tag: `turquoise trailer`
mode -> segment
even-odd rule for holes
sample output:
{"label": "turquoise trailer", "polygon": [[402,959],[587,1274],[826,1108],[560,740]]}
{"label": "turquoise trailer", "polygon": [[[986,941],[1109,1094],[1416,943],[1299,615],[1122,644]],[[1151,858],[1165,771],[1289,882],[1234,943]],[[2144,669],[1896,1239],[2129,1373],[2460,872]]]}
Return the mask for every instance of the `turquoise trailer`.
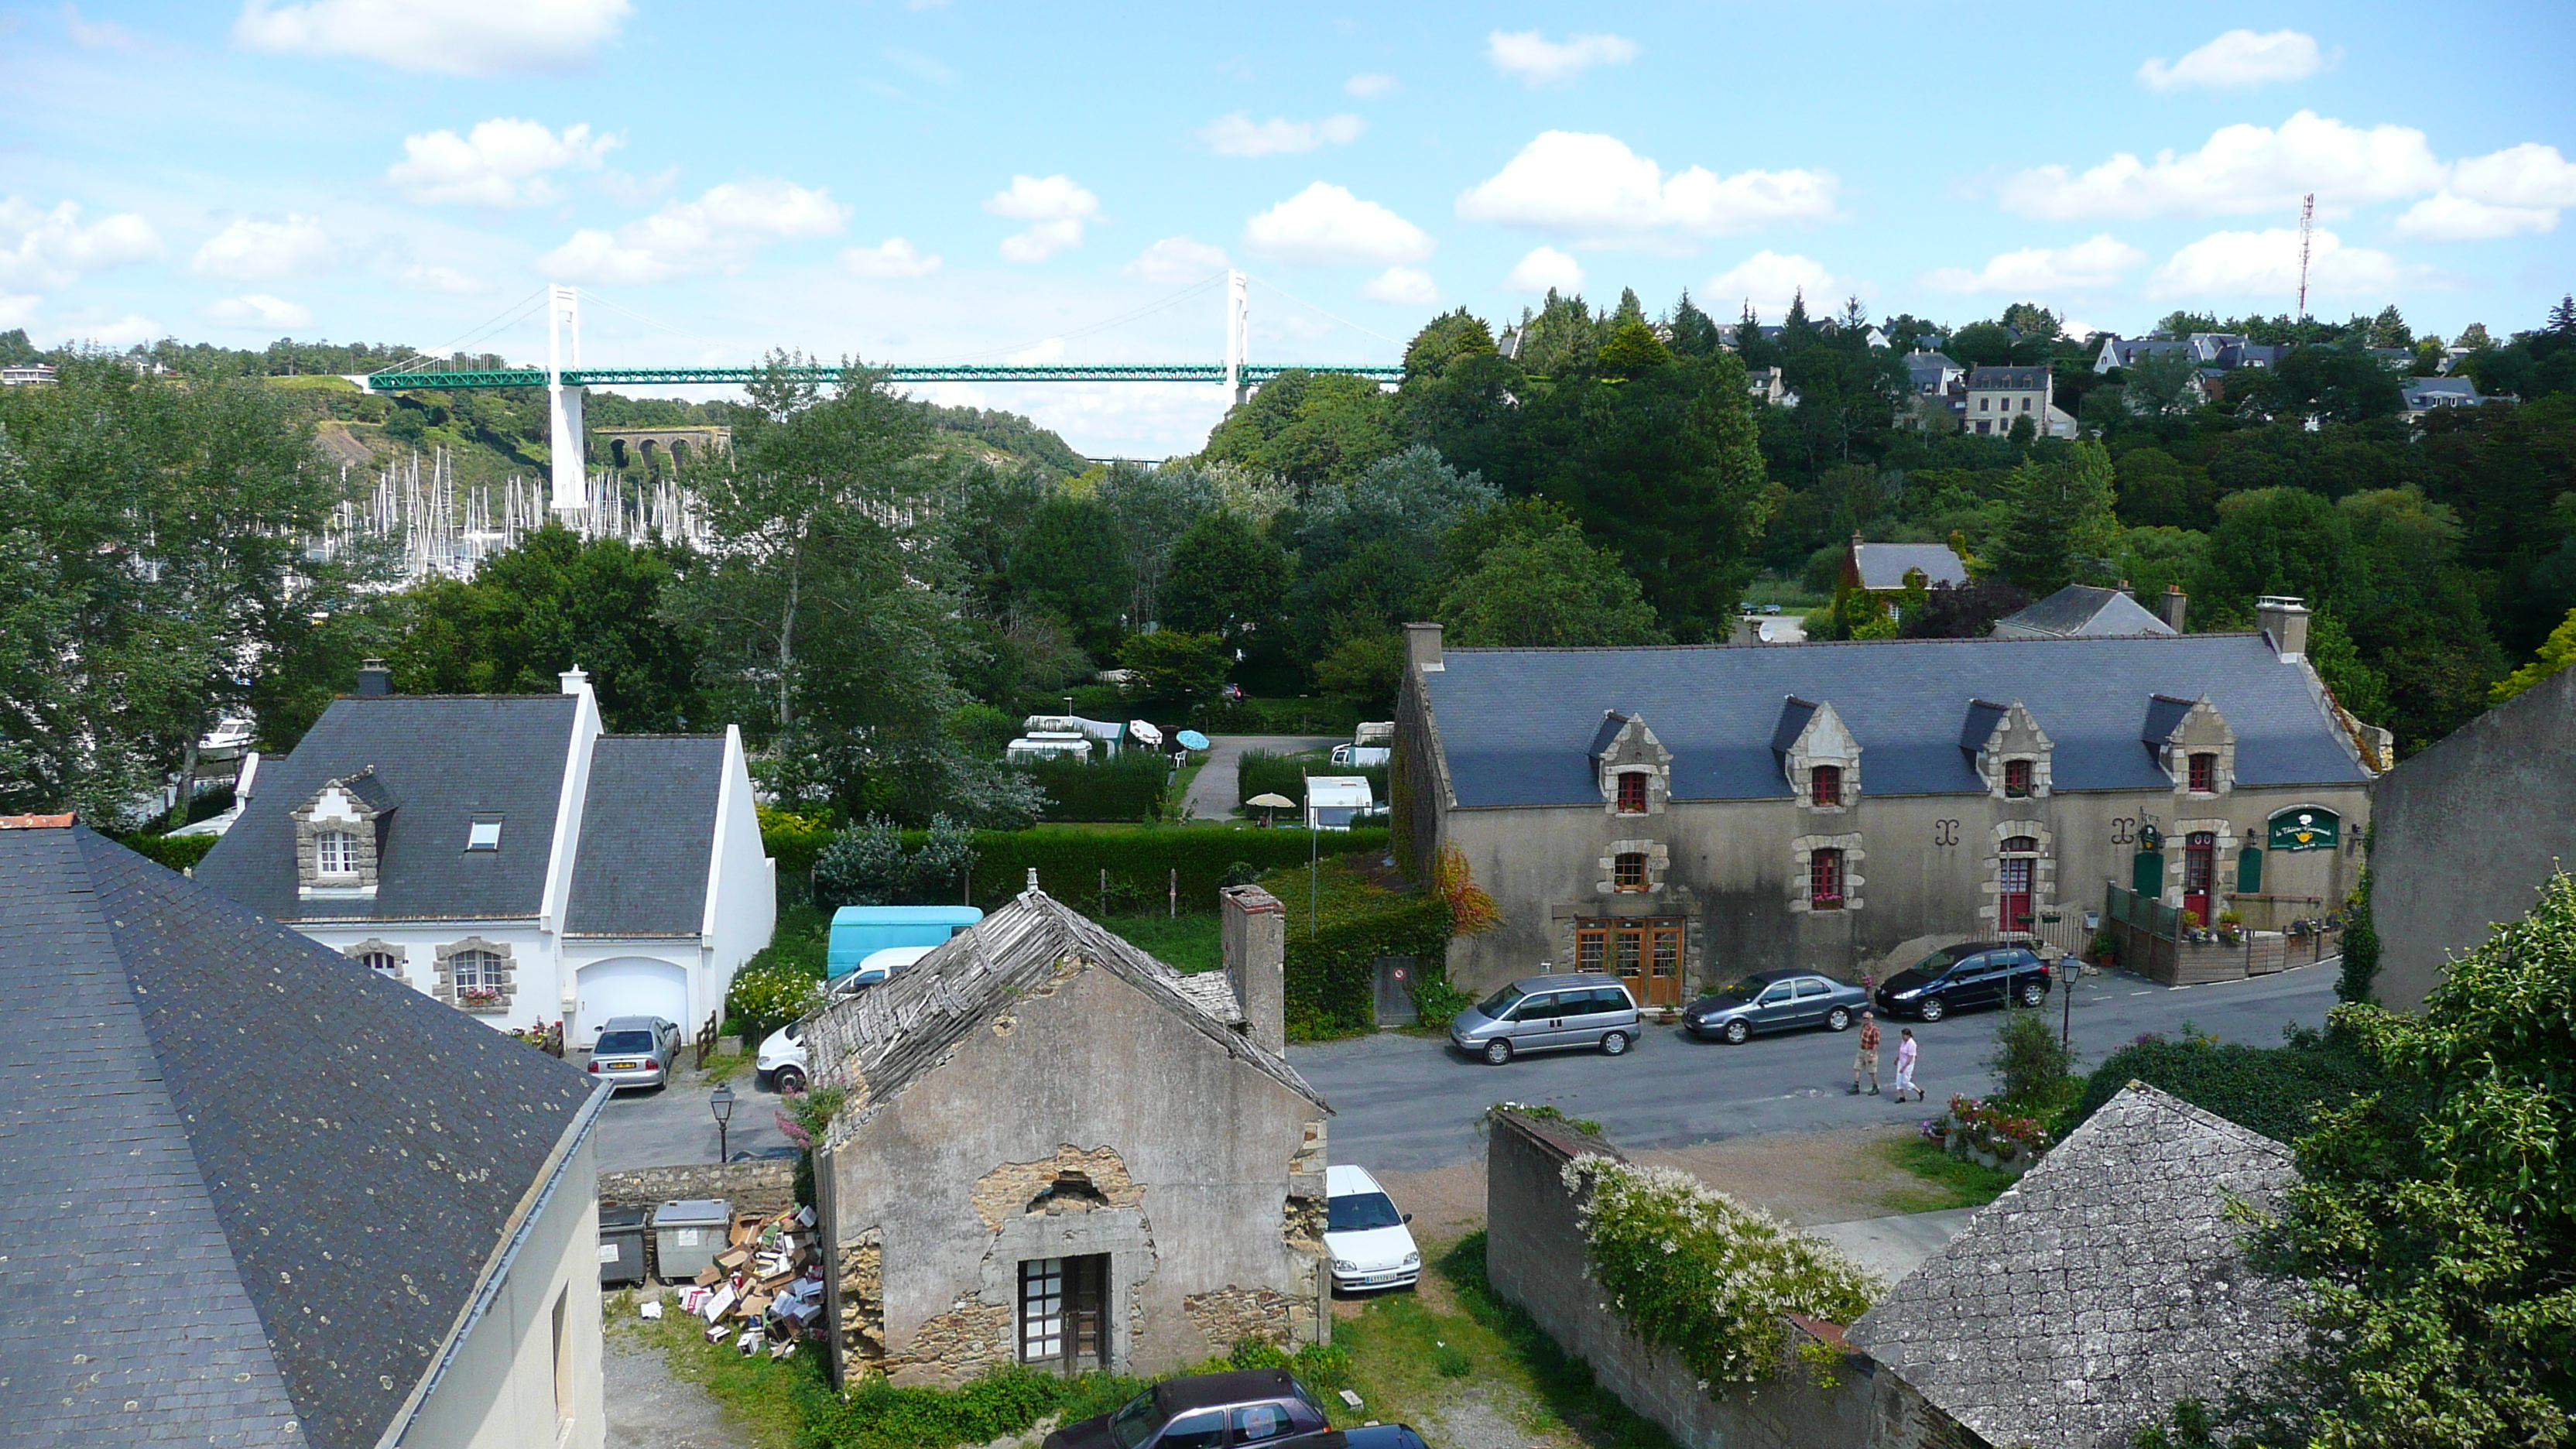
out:
{"label": "turquoise trailer", "polygon": [[942,944],[959,931],[979,923],[983,916],[981,909],[965,906],[873,906],[851,905],[839,908],[832,918],[827,957],[827,975],[835,981],[855,970],[866,957],[879,950],[907,946],[928,947]]}

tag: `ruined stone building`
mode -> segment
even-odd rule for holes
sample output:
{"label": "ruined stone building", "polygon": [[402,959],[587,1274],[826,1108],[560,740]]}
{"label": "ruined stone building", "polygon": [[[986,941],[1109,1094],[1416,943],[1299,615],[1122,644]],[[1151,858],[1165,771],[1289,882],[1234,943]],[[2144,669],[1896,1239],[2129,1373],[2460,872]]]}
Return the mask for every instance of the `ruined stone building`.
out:
{"label": "ruined stone building", "polygon": [[1184,976],[1045,894],[1032,877],[1028,891],[896,976],[808,1020],[815,1089],[847,1093],[816,1154],[818,1206],[828,1258],[836,1375],[883,1372],[899,1384],[956,1384],[1000,1363],[1152,1374],[1204,1359],[1249,1336],[1295,1345],[1330,1336],[1324,1253],[1327,1104],[1283,1059],[1283,911],[1276,899],[1251,886],[1223,893],[1226,972]]}

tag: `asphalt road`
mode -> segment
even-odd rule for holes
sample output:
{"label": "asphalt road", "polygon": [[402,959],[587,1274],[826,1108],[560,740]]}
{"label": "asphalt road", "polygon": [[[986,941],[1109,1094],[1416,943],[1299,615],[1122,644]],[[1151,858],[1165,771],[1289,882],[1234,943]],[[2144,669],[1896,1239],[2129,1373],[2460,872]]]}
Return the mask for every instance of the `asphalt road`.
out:
{"label": "asphalt road", "polygon": [[[622,1090],[604,1107],[593,1138],[599,1171],[718,1162],[719,1134],[709,1105],[712,1086],[684,1068],[680,1080],[659,1090]],[[735,1157],[789,1146],[775,1124],[778,1094],[754,1087],[750,1071],[737,1074],[731,1083],[737,1099],[725,1132],[725,1148]],[[577,1067],[585,1063],[577,1051],[569,1058]]]}
{"label": "asphalt road", "polygon": [[1241,756],[1248,750],[1260,750],[1274,754],[1294,754],[1327,749],[1343,740],[1331,737],[1247,735],[1212,735],[1205,765],[1194,779],[1186,800],[1186,819],[1227,820],[1235,815]]}
{"label": "asphalt road", "polygon": [[[1694,1041],[1676,1027],[1647,1026],[1643,1039],[1620,1059],[1589,1052],[1549,1053],[1495,1068],[1457,1055],[1442,1041],[1395,1033],[1290,1050],[1290,1061],[1337,1109],[1329,1127],[1332,1160],[1378,1168],[1415,1171],[1473,1160],[1482,1150],[1474,1129],[1485,1110],[1496,1101],[1553,1104],[1570,1115],[1596,1119],[1622,1147],[1678,1146],[1752,1134],[1825,1129],[1930,1116],[1953,1092],[1986,1093],[1994,1086],[1978,1059],[1988,1054],[2001,1009],[1965,1013],[1931,1026],[1911,1022],[1922,1051],[1916,1078],[1928,1097],[1923,1105],[1848,1094],[1858,1032],[1762,1036],[1741,1047]],[[2090,975],[2073,986],[2072,1029],[2080,1066],[2091,1065],[2146,1031],[2176,1036],[2185,1021],[2225,1041],[2278,1045],[2284,1025],[2320,1026],[2333,1002],[2334,962],[2250,980],[2172,989],[2126,974]],[[1882,1083],[1892,1079],[1896,1024],[1890,1023],[1881,1050]],[[2042,1011],[2060,1021],[2060,997],[2053,992]]]}

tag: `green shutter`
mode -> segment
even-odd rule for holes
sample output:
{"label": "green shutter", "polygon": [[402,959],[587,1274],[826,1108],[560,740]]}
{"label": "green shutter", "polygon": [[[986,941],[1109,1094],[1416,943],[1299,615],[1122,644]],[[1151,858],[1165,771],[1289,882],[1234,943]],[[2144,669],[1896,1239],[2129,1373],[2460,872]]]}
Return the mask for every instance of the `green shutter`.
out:
{"label": "green shutter", "polygon": [[2139,895],[2151,899],[2160,899],[2163,890],[2164,860],[2159,851],[2140,851],[2134,856],[2132,889]]}
{"label": "green shutter", "polygon": [[2263,852],[2261,848],[2250,844],[2241,848],[2239,856],[2236,891],[2241,894],[2259,893],[2262,889],[2263,865]]}

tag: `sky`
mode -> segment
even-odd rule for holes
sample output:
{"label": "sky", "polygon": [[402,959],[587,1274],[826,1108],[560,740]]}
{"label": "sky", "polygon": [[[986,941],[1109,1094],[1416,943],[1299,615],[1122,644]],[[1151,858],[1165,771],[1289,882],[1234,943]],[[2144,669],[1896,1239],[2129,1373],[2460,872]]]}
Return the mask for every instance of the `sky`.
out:
{"label": "sky", "polygon": [[[0,324],[54,342],[365,340],[543,359],[545,284],[580,287],[584,361],[635,366],[751,363],[772,347],[872,361],[1222,361],[1224,269],[1249,272],[1255,362],[1392,363],[1424,320],[1460,304],[1500,325],[1556,285],[1607,305],[1628,285],[1659,312],[1684,290],[1724,320],[1750,302],[1773,321],[1792,295],[1961,323],[2036,300],[2078,327],[2136,334],[2176,307],[2226,314],[2293,310],[2300,197],[2316,195],[2309,310],[2331,318],[2395,303],[2418,332],[2530,328],[2576,278],[2576,24],[2562,3],[2494,0],[2467,17],[2384,4],[2174,4],[2022,10],[1860,3],[1117,7],[922,0],[710,5],[651,0],[200,0],[200,4],[0,4]],[[1228,399],[1204,384],[1056,384],[916,387],[918,395],[1026,412],[1093,457],[1194,451]]]}

